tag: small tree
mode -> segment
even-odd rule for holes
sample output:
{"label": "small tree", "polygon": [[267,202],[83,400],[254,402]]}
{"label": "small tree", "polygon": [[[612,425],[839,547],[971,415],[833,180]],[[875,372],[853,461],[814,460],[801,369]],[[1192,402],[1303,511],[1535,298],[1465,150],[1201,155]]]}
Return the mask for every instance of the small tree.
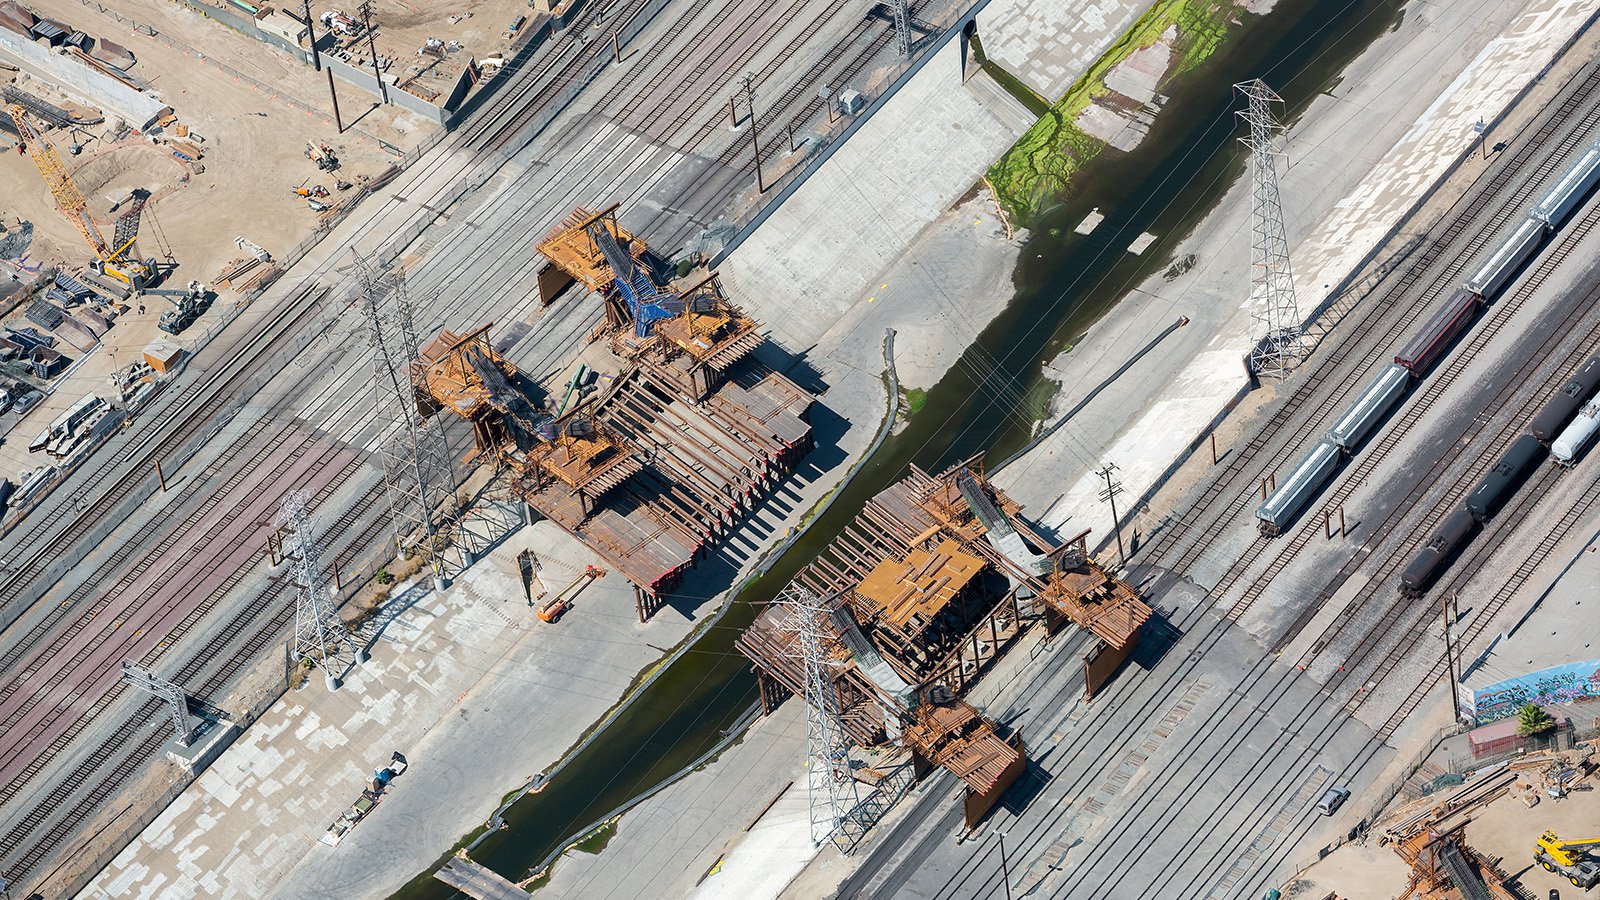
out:
{"label": "small tree", "polygon": [[1550,715],[1536,704],[1529,703],[1519,709],[1517,715],[1519,735],[1528,736],[1539,734],[1554,728],[1556,724]]}

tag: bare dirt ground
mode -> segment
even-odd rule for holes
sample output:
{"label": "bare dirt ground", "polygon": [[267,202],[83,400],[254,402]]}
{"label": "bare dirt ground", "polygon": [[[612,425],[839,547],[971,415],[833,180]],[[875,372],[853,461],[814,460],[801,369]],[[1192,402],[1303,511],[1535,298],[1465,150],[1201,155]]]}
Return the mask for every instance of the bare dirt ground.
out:
{"label": "bare dirt ground", "polygon": [[[415,58],[416,52],[428,38],[460,43],[462,50],[447,68],[454,74],[469,54],[481,60],[493,52],[506,52],[522,29],[510,37],[506,36],[507,29],[517,18],[525,16],[530,22],[538,13],[529,0],[445,0],[441,2],[414,2],[410,0],[373,0],[376,44],[380,53],[401,60]],[[336,7],[352,15],[355,4],[351,2],[348,7]]]}
{"label": "bare dirt ground", "polygon": [[[138,60],[128,72],[148,81],[174,111],[204,153],[199,166],[186,165],[139,135],[111,143],[107,124],[48,133],[100,223],[114,218],[107,195],[139,187],[154,195],[140,229],[140,255],[159,258],[169,248],[177,264],[168,288],[195,280],[213,284],[228,263],[244,256],[232,241],[240,235],[279,256],[309,236],[319,215],[293,188],[320,184],[337,198],[335,178],[352,183],[377,175],[398,160],[395,153],[416,146],[438,128],[393,106],[383,107],[357,89],[341,83],[340,104],[347,130],[340,135],[334,125],[325,77],[287,55],[167,0],[119,0],[114,4],[88,4],[73,0],[29,0],[33,11],[126,46]],[[0,153],[0,213],[9,224],[20,218],[33,222],[35,239],[24,262],[29,269],[60,263],[71,269],[85,263],[90,255],[76,229],[58,211],[28,155]],[[165,301],[151,300],[142,313],[133,304],[89,360],[15,429],[30,436],[87,392],[108,395],[110,371],[137,359],[145,345],[167,337],[154,328]],[[343,164],[333,176],[319,170],[304,154],[308,143],[327,144]],[[47,84],[28,78],[19,86],[54,103],[65,99]],[[177,344],[188,344],[205,333],[216,312],[208,312]],[[22,460],[8,459],[5,469],[26,468]],[[3,324],[27,324],[17,311]],[[234,299],[225,290],[214,309]],[[154,37],[134,28],[132,22],[156,31]],[[77,156],[67,152],[73,142],[83,147]],[[157,224],[167,246],[156,239]],[[13,74],[0,69],[0,81]]]}
{"label": "bare dirt ground", "polygon": [[[1551,889],[1560,890],[1562,896],[1584,896],[1588,893],[1571,886],[1565,879],[1545,871],[1532,861],[1536,840],[1547,828],[1568,839],[1585,838],[1600,832],[1600,811],[1595,804],[1594,775],[1566,797],[1557,801],[1546,798],[1531,808],[1515,797],[1505,795],[1476,811],[1465,830],[1467,843],[1505,871],[1522,889],[1543,900]],[[1340,897],[1380,900],[1399,896],[1405,888],[1410,869],[1391,847],[1380,847],[1375,839],[1343,846],[1305,872],[1283,891],[1290,897],[1321,897],[1331,892]]]}

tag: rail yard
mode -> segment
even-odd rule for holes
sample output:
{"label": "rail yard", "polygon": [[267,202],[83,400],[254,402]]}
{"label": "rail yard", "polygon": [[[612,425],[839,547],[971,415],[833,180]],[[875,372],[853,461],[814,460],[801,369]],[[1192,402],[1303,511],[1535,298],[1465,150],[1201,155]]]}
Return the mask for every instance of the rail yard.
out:
{"label": "rail yard", "polygon": [[[50,422],[28,451],[7,442],[0,509],[0,897],[386,896],[1155,897],[1520,897],[1590,876],[1600,668],[1580,606],[1600,513],[1600,266],[1600,34],[1579,2],[1503,0],[1483,29],[1372,0],[1360,16],[1393,15],[1388,42],[1457,42],[1437,99],[1397,83],[1336,85],[1367,43],[1324,72],[1302,42],[1358,25],[1331,11],[1226,2],[1221,41],[1271,40],[1266,56],[1187,64],[1197,13],[1180,3],[1100,0],[1090,14],[1032,0],[863,4],[631,1],[325,11],[184,4],[182,24],[148,0],[120,9],[0,3],[0,56],[20,172],[43,180],[8,201],[0,249],[18,284],[0,352],[6,396],[40,394],[0,427]],[[1118,109],[1161,143],[1160,110],[1221,89],[1248,136],[1232,169],[1236,131],[1181,145],[1216,160],[1189,170],[1120,134],[1097,165],[1144,165],[1149,181],[1244,170],[1199,219],[1110,248],[1071,177],[1029,218],[987,173],[933,162],[964,128],[1031,146],[1040,109],[1089,97],[1081,128]],[[1342,102],[1357,132],[1395,108],[1425,131],[1470,102],[1480,62],[1517,82],[1447,159],[1360,159],[1361,173],[1414,169],[1403,210],[1356,267],[1293,289],[1288,267],[1349,198],[1327,195],[1284,231],[1298,176],[1279,168]],[[1064,269],[1157,252],[1115,291],[1179,319],[1145,342],[1094,328],[1022,362],[980,344],[1009,308],[948,294],[949,246]],[[250,214],[163,215],[212,164],[220,193],[302,142],[310,174],[292,193],[317,213],[292,252],[217,237]],[[153,77],[215,28],[224,70],[304,119],[247,156],[216,135],[211,101]],[[819,298],[780,282],[894,203],[936,210],[882,273]],[[902,383],[896,359],[988,369],[978,402],[1010,427],[1003,455],[916,427],[946,414],[938,384]],[[1126,487],[1110,457],[1208,352],[1234,399],[1180,414]],[[112,197],[93,160],[148,143],[187,166],[184,187]],[[1097,366],[1035,414],[1018,374],[1059,362]],[[1063,327],[1063,295],[1022,315],[1026,329]],[[1068,503],[1070,484],[1103,478],[1102,507]],[[994,112],[980,121],[929,102],[945,94]],[[922,303],[904,303],[901,267],[921,267]],[[307,106],[324,73],[346,109]],[[128,128],[79,137],[98,109]],[[928,344],[930,319],[973,350]],[[30,252],[24,220],[52,218]],[[1537,869],[1501,849],[1525,843]]]}

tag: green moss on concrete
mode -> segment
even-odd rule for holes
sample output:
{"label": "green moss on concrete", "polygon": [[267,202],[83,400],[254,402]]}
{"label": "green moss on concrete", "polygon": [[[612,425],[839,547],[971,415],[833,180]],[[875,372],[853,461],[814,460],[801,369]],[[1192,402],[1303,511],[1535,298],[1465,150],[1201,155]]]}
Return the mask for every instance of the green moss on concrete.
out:
{"label": "green moss on concrete", "polygon": [[1026,225],[1050,200],[1066,193],[1076,172],[1106,148],[1104,142],[1083,132],[1076,124],[1077,118],[1095,99],[1109,92],[1103,80],[1108,73],[1135,51],[1154,45],[1170,27],[1177,31],[1168,79],[1195,69],[1213,54],[1239,22],[1236,0],[1159,0],[1060,98],[1039,119],[988,171],[999,201],[1016,222]]}

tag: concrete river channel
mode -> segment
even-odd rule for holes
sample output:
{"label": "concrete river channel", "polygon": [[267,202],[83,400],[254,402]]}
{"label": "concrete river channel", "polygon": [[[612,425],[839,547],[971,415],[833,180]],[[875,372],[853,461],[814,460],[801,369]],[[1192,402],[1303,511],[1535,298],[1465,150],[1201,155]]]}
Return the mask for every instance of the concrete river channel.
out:
{"label": "concrete river channel", "polygon": [[[934,472],[983,450],[999,461],[1027,444],[1054,388],[1041,369],[1145,277],[1171,264],[1168,254],[1244,172],[1232,84],[1260,76],[1285,98],[1289,121],[1318,94],[1333,88],[1347,64],[1400,19],[1404,0],[1281,0],[1267,15],[1249,17],[1204,64],[1164,86],[1170,98],[1145,140],[1131,153],[1105,152],[1079,171],[1066,196],[1038,217],[1015,273],[1015,299],[985,329],[937,385],[928,391],[925,406],[867,460],[805,533],[757,579],[742,588],[715,627],[699,631],[689,647],[644,687],[536,793],[528,793],[504,811],[505,828],[488,835],[471,850],[474,859],[513,880],[524,879],[563,848],[712,750],[748,721],[758,693],[749,664],[734,650],[734,639],[764,605],[860,511],[866,500],[901,477],[909,463]],[[394,896],[408,900],[461,896],[429,875],[441,860]],[[1107,218],[1087,237],[1072,230],[1095,207]],[[1145,231],[1159,237],[1141,256],[1127,252],[1128,244]]]}

